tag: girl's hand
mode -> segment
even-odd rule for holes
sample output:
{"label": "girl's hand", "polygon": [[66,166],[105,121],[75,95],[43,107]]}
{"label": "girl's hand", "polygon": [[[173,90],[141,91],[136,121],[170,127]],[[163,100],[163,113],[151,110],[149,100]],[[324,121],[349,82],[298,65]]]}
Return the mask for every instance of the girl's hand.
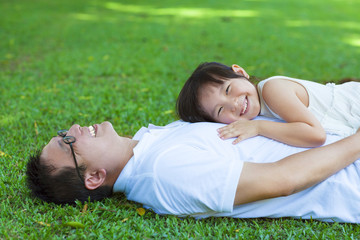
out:
{"label": "girl's hand", "polygon": [[234,122],[228,125],[218,129],[218,134],[221,139],[227,139],[235,137],[237,137],[237,139],[233,141],[233,144],[236,144],[245,139],[253,137],[258,135],[258,125],[259,121],[253,120],[241,119],[239,120]]}

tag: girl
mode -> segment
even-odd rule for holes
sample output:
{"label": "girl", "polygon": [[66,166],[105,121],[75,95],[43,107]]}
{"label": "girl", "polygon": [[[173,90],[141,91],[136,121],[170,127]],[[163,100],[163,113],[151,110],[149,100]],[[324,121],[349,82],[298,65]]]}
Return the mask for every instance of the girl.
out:
{"label": "girl", "polygon": [[[192,122],[209,121],[230,124],[217,130],[222,139],[238,137],[233,143],[235,144],[242,140],[258,135],[274,139],[294,146],[305,147],[315,147],[323,144],[326,139],[326,132],[346,136],[353,134],[360,126],[360,82],[349,82],[338,85],[331,83],[325,85],[314,82],[281,76],[275,76],[264,80],[255,85],[249,81],[249,76],[244,69],[236,65],[228,66],[214,62],[200,64],[186,82],[177,99],[177,112],[181,119]],[[259,115],[273,117],[284,120],[286,122],[277,122],[262,120],[251,120]]]}

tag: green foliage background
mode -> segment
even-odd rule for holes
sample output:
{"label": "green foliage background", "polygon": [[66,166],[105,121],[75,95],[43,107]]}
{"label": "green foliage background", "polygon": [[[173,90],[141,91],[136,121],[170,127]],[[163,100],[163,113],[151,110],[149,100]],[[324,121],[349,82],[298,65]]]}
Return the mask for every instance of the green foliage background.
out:
{"label": "green foliage background", "polygon": [[[217,61],[227,64],[237,63],[242,66],[252,75],[263,78],[275,75],[284,75],[322,82],[339,80],[345,78],[360,78],[359,62],[360,52],[360,0],[229,0],[225,2],[209,0],[159,1],[127,0],[116,1],[78,0],[51,1],[47,0],[0,0],[0,202],[0,239],[24,238],[37,239],[60,238],[94,238],[119,239],[123,237],[139,239],[146,238],[175,238],[179,239],[226,238],[250,239],[307,238],[353,239],[360,238],[358,225],[284,219],[230,219],[222,218],[197,221],[193,219],[180,219],[170,216],[158,216],[149,211],[141,217],[135,210],[140,206],[117,197],[97,203],[88,203],[86,211],[83,205],[60,207],[31,198],[25,184],[25,164],[30,153],[43,146],[58,129],[70,127],[73,123],[88,125],[106,120],[111,121],[118,132],[124,135],[133,135],[140,127],[149,123],[164,125],[177,119],[174,108],[177,95],[188,76],[199,63],[205,61]],[[62,224],[70,221],[81,222],[86,228],[71,228]]]}

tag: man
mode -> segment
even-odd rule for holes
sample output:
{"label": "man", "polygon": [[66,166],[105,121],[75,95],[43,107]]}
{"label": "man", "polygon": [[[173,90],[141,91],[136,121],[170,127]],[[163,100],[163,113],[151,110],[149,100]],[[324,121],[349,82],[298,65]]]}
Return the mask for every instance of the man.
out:
{"label": "man", "polygon": [[[54,137],[44,148],[41,155],[31,157],[27,170],[29,186],[36,195],[44,200],[59,203],[71,203],[77,199],[81,201],[96,200],[109,196],[114,192],[124,192],[129,200],[137,201],[160,214],[172,214],[182,216],[190,215],[195,217],[220,216],[245,217],[277,217],[288,216],[329,220],[333,219],[348,222],[360,222],[359,210],[354,211],[360,203],[360,178],[357,174],[358,165],[352,163],[360,157],[360,133],[336,142],[339,138],[329,134],[327,143],[335,142],[327,146],[307,150],[289,146],[260,136],[252,138],[235,145],[231,144],[232,140],[220,140],[216,130],[223,124],[211,123],[188,123],[179,121],[164,127],[155,127],[143,128],[131,139],[119,136],[108,121],[88,128],[74,125],[66,132],[59,132],[60,136]],[[330,179],[307,190],[302,191],[322,181],[350,164],[351,166],[335,175],[341,178],[334,181]],[[326,201],[328,191],[340,191]],[[309,204],[309,199],[315,199],[314,205]],[[356,172],[348,176],[346,171]],[[342,202],[338,203],[339,192]],[[327,211],[334,208],[340,211]],[[343,181],[351,183],[348,187]]]}

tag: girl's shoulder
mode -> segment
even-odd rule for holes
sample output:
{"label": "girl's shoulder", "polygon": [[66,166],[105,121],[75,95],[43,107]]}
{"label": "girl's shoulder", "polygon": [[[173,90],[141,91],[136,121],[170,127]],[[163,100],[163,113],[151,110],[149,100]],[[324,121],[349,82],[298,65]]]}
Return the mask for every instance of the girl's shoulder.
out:
{"label": "girl's shoulder", "polygon": [[299,81],[308,81],[306,80],[300,79],[284,76],[273,76],[268,78],[267,78],[259,82],[259,83],[263,82],[264,83],[271,80],[284,80]]}
{"label": "girl's shoulder", "polygon": [[274,76],[270,77],[266,79],[259,81],[258,85],[257,83],[258,89],[262,90],[261,89],[264,87],[265,83],[266,83],[272,80],[290,80],[295,81],[293,80],[297,81],[298,79],[288,77],[284,76]]}
{"label": "girl's shoulder", "polygon": [[307,80],[294,78],[285,76],[273,76],[259,82],[258,84],[258,88],[261,89],[264,87],[265,83],[266,83],[273,80],[273,81],[280,80],[285,80],[297,83],[301,85],[306,88],[309,87],[314,87],[315,84],[317,87],[322,87],[325,85],[317,82]]}

